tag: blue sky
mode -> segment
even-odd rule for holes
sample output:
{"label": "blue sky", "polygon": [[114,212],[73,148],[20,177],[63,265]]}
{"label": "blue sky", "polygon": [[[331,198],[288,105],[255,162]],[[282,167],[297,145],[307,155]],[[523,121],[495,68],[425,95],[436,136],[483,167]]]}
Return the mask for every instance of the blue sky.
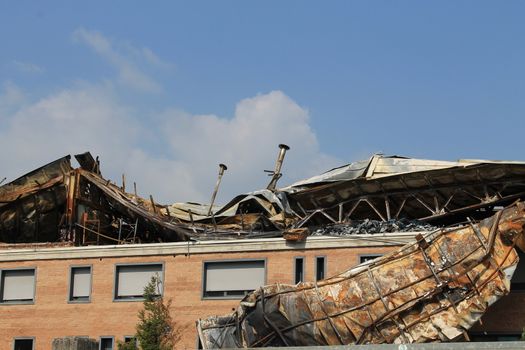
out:
{"label": "blue sky", "polygon": [[0,162],[10,165],[3,176],[11,178],[64,154],[91,150],[102,157],[104,174],[118,180],[122,171],[139,183],[139,189],[158,195],[163,201],[195,200],[206,201],[213,186],[219,161],[231,163],[219,199],[223,202],[236,193],[263,187],[267,181],[262,169],[272,169],[278,143],[288,143],[293,147],[286,159],[284,184],[378,152],[436,159],[480,158],[524,160],[525,102],[525,3],[520,1],[315,1],[244,1],[138,2],[0,1],[0,147]]}

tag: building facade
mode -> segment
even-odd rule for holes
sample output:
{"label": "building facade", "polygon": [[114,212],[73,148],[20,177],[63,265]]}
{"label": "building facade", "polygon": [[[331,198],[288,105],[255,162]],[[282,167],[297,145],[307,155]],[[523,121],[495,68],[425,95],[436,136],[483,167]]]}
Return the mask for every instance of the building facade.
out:
{"label": "building facade", "polygon": [[[310,237],[304,242],[293,243],[280,238],[241,240],[187,242],[106,246],[12,248],[0,250],[0,349],[51,349],[52,339],[70,336],[81,336],[100,340],[100,349],[117,349],[116,342],[128,340],[135,332],[138,311],[142,308],[142,289],[152,276],[157,275],[162,281],[160,292],[166,300],[172,300],[172,316],[182,333],[177,349],[198,347],[195,321],[208,316],[228,313],[237,306],[245,294],[261,285],[274,283],[293,284],[302,281],[311,281],[334,275],[369,259],[379,256],[413,240],[414,232],[370,235],[356,235],[349,237]],[[474,339],[515,339],[521,332],[521,328],[525,323],[524,309],[525,293],[517,292],[502,299],[485,315],[483,324],[472,331]]]}
{"label": "building facade", "polygon": [[333,275],[361,262],[385,253],[410,240],[414,234],[386,234],[388,235],[345,238],[333,237],[309,237],[305,243],[290,243],[281,238],[262,239],[106,246],[7,249],[0,251],[1,296],[0,307],[0,349],[51,349],[52,339],[69,336],[83,336],[101,340],[101,349],[116,348],[116,341],[123,341],[134,334],[138,311],[142,308],[141,294],[144,286],[154,274],[162,278],[161,292],[166,300],[172,299],[172,315],[183,335],[176,348],[195,348],[197,339],[195,321],[200,318],[227,313],[238,306],[239,301],[245,294],[263,284],[281,283],[294,284],[299,281],[310,281]]}

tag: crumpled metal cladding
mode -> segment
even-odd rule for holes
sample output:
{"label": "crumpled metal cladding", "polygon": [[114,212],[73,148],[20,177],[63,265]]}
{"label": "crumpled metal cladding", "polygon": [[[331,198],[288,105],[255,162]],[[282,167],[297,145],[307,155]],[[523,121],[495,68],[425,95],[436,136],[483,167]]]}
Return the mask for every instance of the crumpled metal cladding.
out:
{"label": "crumpled metal cladding", "polygon": [[217,348],[279,346],[303,346],[357,344],[403,343],[450,341],[460,337],[478,321],[490,305],[509,292],[511,278],[518,262],[515,245],[523,242],[523,227],[525,223],[525,205],[520,202],[475,225],[439,230],[378,259],[359,265],[331,278],[317,282],[307,282],[294,285],[275,284],[262,287],[245,297],[235,313],[224,316],[216,316],[198,321],[197,326],[201,342],[206,349]]}

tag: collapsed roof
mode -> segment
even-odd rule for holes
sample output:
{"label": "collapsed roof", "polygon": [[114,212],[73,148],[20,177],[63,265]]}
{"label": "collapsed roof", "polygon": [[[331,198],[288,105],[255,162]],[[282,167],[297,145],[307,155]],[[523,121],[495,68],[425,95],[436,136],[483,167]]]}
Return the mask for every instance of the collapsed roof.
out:
{"label": "collapsed roof", "polygon": [[74,156],[81,167],[72,168],[69,156],[63,157],[0,187],[0,241],[5,243],[70,241],[78,245],[178,241],[194,239],[217,239],[277,236],[303,229],[303,235],[292,236],[299,240],[313,228],[334,224],[348,224],[357,220],[372,219],[381,221],[418,220],[439,226],[489,217],[495,208],[506,205],[517,199],[525,199],[525,163],[476,160],[463,160],[452,162],[415,159],[396,156],[373,155],[370,159],[349,164],[283,188],[274,187],[279,175],[280,163],[268,188],[237,196],[224,206],[215,206],[193,203],[179,203],[164,205],[155,202],[151,195],[148,200],[126,190],[125,182],[120,186],[102,177],[99,160],[88,152]]}
{"label": "collapsed roof", "polygon": [[71,167],[70,156],[63,157],[29,173],[0,188],[0,241],[8,243],[72,241],[78,244],[108,244],[144,241],[174,241],[187,240],[190,234],[182,227],[172,223],[161,216],[155,203],[149,203],[136,195],[127,193],[124,189],[103,178],[96,162],[89,153],[75,156],[82,167],[75,169]]}
{"label": "collapsed roof", "polygon": [[197,328],[203,349],[367,344],[451,341],[464,336],[468,339],[466,333],[497,300],[510,292],[510,281],[519,261],[515,245],[524,250],[525,204],[518,203],[476,224],[466,225],[458,228],[437,230],[424,236],[416,236],[417,241],[379,258],[359,265],[333,277],[318,282],[301,282],[296,285],[276,284],[261,287],[244,297],[236,311],[226,316],[214,316],[198,321]]}

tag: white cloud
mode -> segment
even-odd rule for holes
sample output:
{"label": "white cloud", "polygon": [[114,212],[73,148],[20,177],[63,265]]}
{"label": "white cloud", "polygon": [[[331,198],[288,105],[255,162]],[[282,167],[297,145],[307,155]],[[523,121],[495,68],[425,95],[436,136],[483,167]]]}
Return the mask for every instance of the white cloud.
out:
{"label": "white cloud", "polygon": [[2,116],[7,114],[12,110],[20,106],[25,102],[26,98],[24,94],[20,88],[11,82],[4,82],[0,94],[0,121],[3,121]]}
{"label": "white cloud", "polygon": [[137,59],[144,62],[149,64],[155,67],[168,70],[173,68],[173,64],[161,59],[160,57],[153,52],[150,48],[146,47],[142,47],[138,48],[129,43],[126,43],[121,46],[131,54]]}
{"label": "white cloud", "polygon": [[91,151],[94,156],[100,156],[102,173],[107,178],[119,181],[122,173],[126,173],[129,190],[135,180],[140,194],[145,196],[152,194],[158,202],[193,201],[208,202],[215,183],[219,162],[229,165],[218,198],[223,203],[240,193],[264,188],[270,179],[262,170],[274,168],[279,143],[288,144],[291,148],[286,157],[283,169],[284,176],[278,184],[283,186],[297,180],[314,175],[337,164],[337,160],[321,152],[314,131],[309,127],[309,111],[278,90],[241,100],[237,105],[233,116],[195,115],[172,107],[156,114],[144,115],[140,100],[122,101],[118,92],[124,87],[149,92],[158,92],[162,88],[138,67],[153,66],[164,69],[172,67],[147,48],[138,48],[126,43],[116,43],[99,33],[80,28],[72,35],[76,40],[87,45],[116,69],[118,86],[108,79],[101,83],[85,82],[63,89],[35,101],[30,101],[18,87],[11,83],[5,83],[0,94],[0,164],[4,164],[0,171],[0,178],[7,177],[11,180],[46,163],[65,155]]}
{"label": "white cloud", "polygon": [[[150,118],[159,121],[151,124],[145,129],[134,108],[119,101],[111,85],[84,85],[64,90],[19,108],[13,113],[0,115],[4,125],[0,130],[0,163],[10,165],[2,168],[1,177],[6,176],[11,180],[43,164],[66,154],[74,154],[89,150],[95,155],[100,155],[103,174],[114,180],[120,180],[120,175],[125,171],[128,181],[128,188],[132,188],[132,181],[137,182],[139,192],[145,195],[152,194],[157,201],[165,203],[177,201],[208,201],[218,172],[218,163],[223,162],[229,166],[218,198],[223,203],[239,193],[265,187],[269,180],[262,169],[273,169],[279,143],[285,143],[291,146],[283,168],[286,177],[280,180],[281,185],[315,174],[337,164],[336,160],[320,152],[316,138],[308,123],[308,112],[279,90],[245,99],[238,103],[233,117],[227,118],[214,115],[192,115],[175,109],[171,109]],[[159,145],[166,145],[163,150],[153,149]]]}
{"label": "white cloud", "polygon": [[0,115],[3,124],[0,130],[0,159],[10,166],[2,167],[1,177],[6,176],[11,180],[38,166],[67,154],[78,153],[90,150],[111,162],[110,170],[114,172],[120,167],[124,167],[126,157],[131,153],[129,140],[134,138],[137,134],[137,126],[132,117],[132,111],[124,106],[119,104],[111,88],[107,86],[91,86],[86,85],[64,90],[55,94],[21,107],[11,113]]}
{"label": "white cloud", "polygon": [[316,174],[336,164],[337,160],[320,152],[316,137],[309,124],[309,112],[280,91],[274,91],[240,101],[237,105],[233,118],[222,118],[215,115],[191,115],[175,111],[169,111],[164,114],[165,125],[163,129],[165,137],[170,144],[172,153],[186,165],[191,168],[191,172],[205,190],[211,193],[219,163],[224,163],[229,167],[224,177],[222,190],[230,196],[235,193],[249,191],[265,187],[270,179],[262,170],[273,170],[278,152],[278,143],[284,143],[292,147],[286,156],[283,168],[284,175],[279,184],[281,185]]}
{"label": "white cloud", "polygon": [[44,71],[44,69],[37,65],[33,63],[28,62],[24,62],[16,60],[15,61],[14,59],[13,64],[19,71],[26,73],[31,73],[36,74],[45,72]]}
{"label": "white cloud", "polygon": [[78,28],[73,34],[73,39],[86,45],[117,69],[118,73],[118,80],[123,86],[144,92],[157,93],[162,91],[162,87],[150,76],[145,72],[139,68],[129,55],[124,54],[122,51],[132,51],[142,57],[144,61],[151,62],[153,61],[155,65],[160,65],[164,64],[152,51],[146,48],[138,49],[129,44],[126,44],[126,49],[119,49],[119,45],[115,45],[112,41],[96,31],[90,31],[83,28]]}

